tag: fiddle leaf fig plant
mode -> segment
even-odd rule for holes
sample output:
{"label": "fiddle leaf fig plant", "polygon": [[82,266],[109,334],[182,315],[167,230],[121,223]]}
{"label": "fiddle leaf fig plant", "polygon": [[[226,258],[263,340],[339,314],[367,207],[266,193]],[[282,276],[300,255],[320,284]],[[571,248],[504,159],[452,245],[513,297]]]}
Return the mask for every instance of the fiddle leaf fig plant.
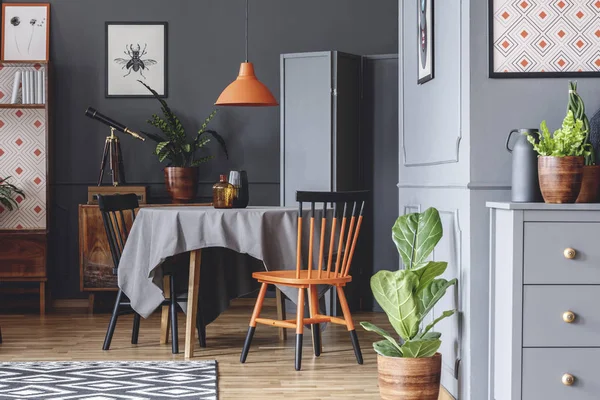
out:
{"label": "fiddle leaf fig plant", "polygon": [[18,208],[19,204],[14,198],[19,195],[25,198],[25,193],[20,189],[14,185],[7,182],[11,178],[10,176],[5,178],[0,178],[0,205],[4,206],[7,210],[11,211]]}
{"label": "fiddle leaf fig plant", "polygon": [[389,357],[421,358],[434,356],[441,344],[441,333],[433,331],[434,326],[440,321],[455,314],[455,309],[443,312],[429,324],[423,328],[423,321],[450,287],[457,284],[457,279],[447,280],[439,277],[447,269],[447,262],[427,261],[443,234],[439,212],[434,208],[429,208],[425,212],[409,214],[398,218],[392,230],[392,238],[401,256],[405,269],[396,271],[380,271],[371,278],[370,285],[375,298],[386,314],[397,335],[393,335],[369,322],[361,322],[362,328],[380,334],[384,339],[373,344],[374,349],[378,354]]}
{"label": "fiddle leaf fig plant", "polygon": [[551,134],[547,126],[546,121],[542,122],[538,133],[539,141],[532,135],[528,135],[527,139],[532,144],[535,151],[541,156],[565,157],[566,156],[577,156],[590,157],[592,150],[591,144],[587,142],[587,132],[584,121],[575,118],[573,111],[569,110],[563,122],[562,127]]}

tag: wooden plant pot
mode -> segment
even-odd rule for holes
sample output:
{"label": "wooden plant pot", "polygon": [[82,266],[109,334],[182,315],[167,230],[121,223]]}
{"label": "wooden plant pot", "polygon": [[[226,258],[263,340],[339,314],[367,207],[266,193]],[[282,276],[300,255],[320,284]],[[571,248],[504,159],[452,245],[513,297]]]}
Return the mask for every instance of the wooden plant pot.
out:
{"label": "wooden plant pot", "polygon": [[583,177],[584,157],[578,157],[572,156],[562,157],[540,156],[538,159],[538,170],[541,192],[546,203],[574,203],[577,199],[581,189]]}
{"label": "wooden plant pot", "polygon": [[440,388],[441,368],[442,357],[440,353],[436,353],[433,357],[425,358],[406,358],[386,357],[378,354],[378,379],[381,398],[385,400],[394,400],[398,399],[407,400],[438,400]]}
{"label": "wooden plant pot", "polygon": [[172,199],[172,203],[176,204],[191,203],[195,198],[198,187],[198,167],[166,167],[164,170],[166,188]]}
{"label": "wooden plant pot", "polygon": [[581,190],[578,197],[576,201],[578,203],[597,203],[600,198],[600,165],[592,165],[588,166],[583,166],[583,177]]}

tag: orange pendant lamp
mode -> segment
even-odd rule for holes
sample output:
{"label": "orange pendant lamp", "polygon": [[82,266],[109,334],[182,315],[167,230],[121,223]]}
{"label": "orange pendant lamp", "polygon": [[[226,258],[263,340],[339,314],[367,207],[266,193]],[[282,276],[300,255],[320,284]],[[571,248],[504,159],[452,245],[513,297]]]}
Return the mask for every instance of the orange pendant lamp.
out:
{"label": "orange pendant lamp", "polygon": [[268,88],[261,82],[257,78],[254,71],[254,67],[252,63],[248,61],[248,0],[246,0],[246,61],[241,64],[239,74],[236,80],[229,85],[221,94],[214,105],[221,106],[246,106],[250,107],[271,106],[277,106],[278,104],[275,98]]}

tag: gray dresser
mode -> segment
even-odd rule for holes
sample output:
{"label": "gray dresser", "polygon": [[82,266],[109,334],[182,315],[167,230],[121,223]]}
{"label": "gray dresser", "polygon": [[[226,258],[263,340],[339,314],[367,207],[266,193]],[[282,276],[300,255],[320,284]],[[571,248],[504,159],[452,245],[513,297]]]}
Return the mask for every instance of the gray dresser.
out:
{"label": "gray dresser", "polygon": [[496,400],[600,400],[600,204],[583,204],[551,205],[540,203],[487,203],[490,211],[490,380],[489,399]]}

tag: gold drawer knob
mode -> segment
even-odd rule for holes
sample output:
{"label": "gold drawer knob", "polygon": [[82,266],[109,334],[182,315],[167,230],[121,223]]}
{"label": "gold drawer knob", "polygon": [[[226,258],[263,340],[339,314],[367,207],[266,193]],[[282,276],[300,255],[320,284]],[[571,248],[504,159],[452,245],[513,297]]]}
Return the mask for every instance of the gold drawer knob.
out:
{"label": "gold drawer knob", "polygon": [[573,385],[575,381],[575,377],[572,375],[567,373],[562,376],[562,383],[566,386],[571,386]]}
{"label": "gold drawer knob", "polygon": [[565,258],[568,259],[574,259],[576,256],[576,250],[572,248],[566,248],[563,253]]}
{"label": "gold drawer knob", "polygon": [[567,311],[563,313],[563,321],[567,323],[571,323],[575,321],[576,317],[575,313],[571,311]]}

